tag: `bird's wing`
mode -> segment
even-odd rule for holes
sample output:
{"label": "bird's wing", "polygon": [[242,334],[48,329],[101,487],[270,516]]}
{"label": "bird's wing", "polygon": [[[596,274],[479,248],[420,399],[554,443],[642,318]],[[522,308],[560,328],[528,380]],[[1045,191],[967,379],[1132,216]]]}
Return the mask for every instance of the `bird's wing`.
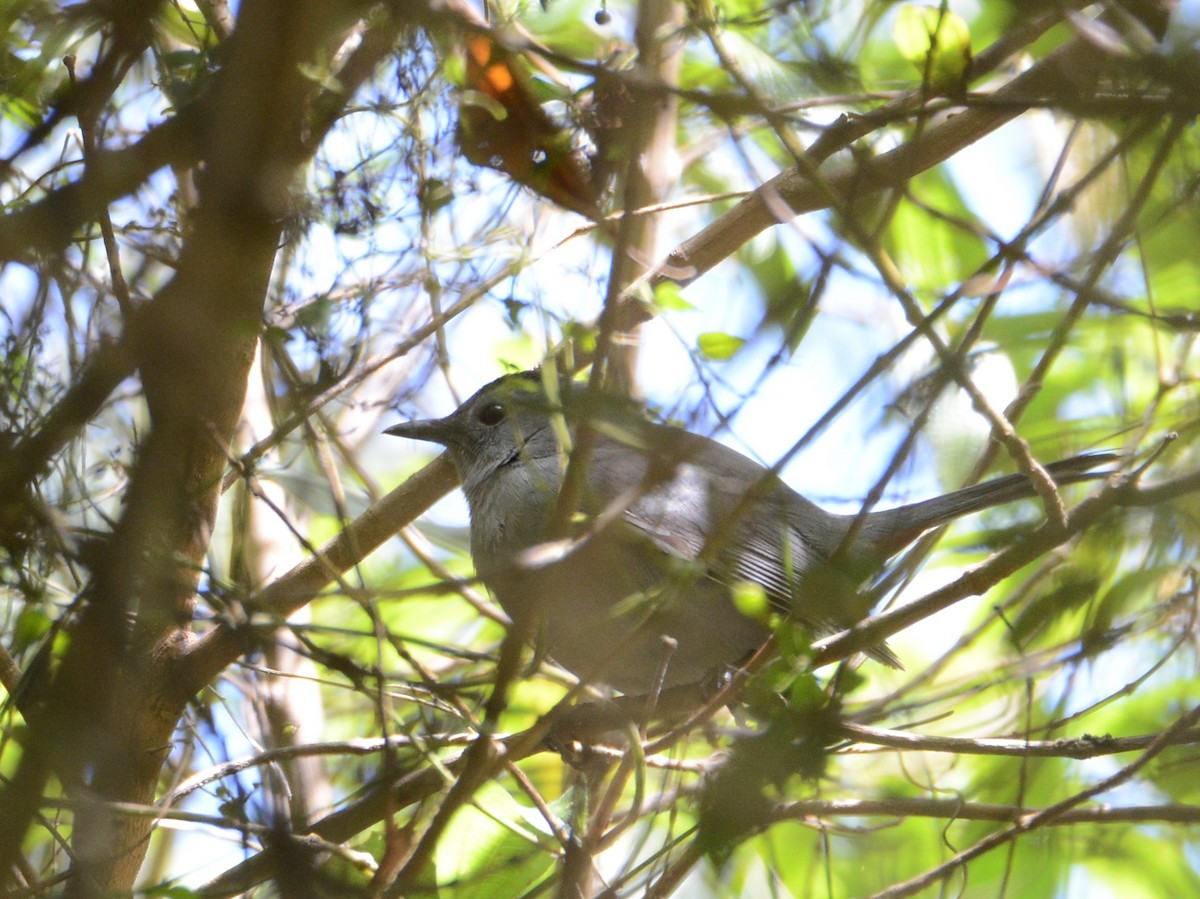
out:
{"label": "bird's wing", "polygon": [[[659,551],[683,562],[705,562],[703,577],[726,586],[743,580],[760,585],[776,607],[793,615],[816,633],[829,634],[853,625],[868,612],[858,588],[862,579],[852,570],[829,564],[830,554],[840,543],[848,525],[843,516],[832,515],[792,491],[765,468],[734,451],[694,435],[669,430],[670,448],[654,447],[653,461],[644,456],[632,466],[627,447],[598,442],[595,458],[610,476],[618,454],[624,460],[621,477],[588,478],[598,498],[615,506],[631,539],[648,542]],[[897,668],[900,664],[885,644],[868,651],[872,657]]]}
{"label": "bird's wing", "polygon": [[[825,558],[792,526],[791,506],[796,502],[806,503],[763,468],[740,454],[692,434],[650,430],[650,439],[669,437],[670,446],[651,445],[652,458],[642,456],[634,463],[626,447],[603,441],[597,444],[593,471],[603,471],[606,476],[589,478],[597,501],[620,504],[623,521],[637,536],[648,539],[662,551],[687,562],[706,561],[706,576],[722,582],[749,581],[760,585],[777,604],[790,608],[800,576],[821,565]],[[760,494],[747,502],[747,488]]]}

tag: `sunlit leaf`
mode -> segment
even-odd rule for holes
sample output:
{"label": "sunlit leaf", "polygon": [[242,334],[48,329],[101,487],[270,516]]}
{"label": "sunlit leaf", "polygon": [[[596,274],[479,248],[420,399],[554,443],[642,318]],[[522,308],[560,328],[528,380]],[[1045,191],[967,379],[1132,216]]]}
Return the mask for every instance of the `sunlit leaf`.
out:
{"label": "sunlit leaf", "polygon": [[711,361],[726,361],[732,358],[745,344],[745,339],[723,332],[712,332],[701,333],[697,340],[697,349],[703,357]]}
{"label": "sunlit leaf", "polygon": [[546,877],[555,867],[555,857],[538,846],[545,835],[531,829],[525,818],[529,814],[498,784],[486,784],[474,794],[474,802],[458,811],[438,846],[436,860],[439,895],[468,897],[483,896],[517,896],[527,891]]}
{"label": "sunlit leaf", "polygon": [[970,30],[965,20],[947,8],[905,3],[897,12],[893,33],[901,55],[911,63],[930,86],[939,91],[954,91],[962,88],[971,62]]}

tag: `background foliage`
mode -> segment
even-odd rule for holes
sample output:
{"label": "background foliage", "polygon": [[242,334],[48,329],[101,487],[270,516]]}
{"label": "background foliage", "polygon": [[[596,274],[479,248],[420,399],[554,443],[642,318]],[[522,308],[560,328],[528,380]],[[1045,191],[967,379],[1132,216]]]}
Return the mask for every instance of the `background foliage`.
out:
{"label": "background foliage", "polygon": [[[1178,896],[1198,894],[1196,582],[1198,178],[1196,11],[1164,1],[950,4],[552,1],[544,5],[252,1],[13,2],[3,5],[0,326],[0,878],[13,894],[415,895]],[[688,723],[637,737],[638,750],[544,743],[548,716],[571,680],[543,659],[496,683],[502,618],[471,578],[459,499],[412,523],[454,484],[448,465],[377,434],[405,415],[441,414],[491,376],[547,359],[600,370],[646,397],[654,413],[752,452],[812,498],[842,511],[925,496],[987,474],[1102,447],[1124,453],[1112,480],[971,519],[896,561],[887,614],[816,647],[781,621],[775,658]],[[853,662],[855,649],[889,633],[904,671]]]}

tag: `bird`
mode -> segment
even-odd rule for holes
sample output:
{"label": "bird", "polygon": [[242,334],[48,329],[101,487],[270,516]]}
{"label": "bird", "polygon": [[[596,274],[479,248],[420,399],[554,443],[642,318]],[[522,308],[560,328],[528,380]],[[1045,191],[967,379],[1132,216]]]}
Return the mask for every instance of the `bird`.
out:
{"label": "bird", "polygon": [[[769,608],[786,613],[819,636],[844,630],[868,615],[876,597],[862,586],[883,571],[889,559],[930,529],[985,508],[1037,495],[1028,477],[1010,475],[896,508],[857,514],[830,513],[793,490],[770,469],[714,439],[650,419],[635,401],[537,370],[506,375],[484,386],[445,418],[402,422],[383,433],[443,445],[457,471],[469,507],[471,552],[477,573],[512,621],[560,665],[578,677],[632,695],[703,682],[746,661],[772,633],[768,614],[745,614],[735,595],[766,597]],[[1061,484],[1101,477],[1093,470],[1117,456],[1096,451],[1049,464],[1046,470]],[[894,653],[882,643],[868,653],[886,664],[900,666]],[[574,452],[579,477],[568,481],[568,463]]]}

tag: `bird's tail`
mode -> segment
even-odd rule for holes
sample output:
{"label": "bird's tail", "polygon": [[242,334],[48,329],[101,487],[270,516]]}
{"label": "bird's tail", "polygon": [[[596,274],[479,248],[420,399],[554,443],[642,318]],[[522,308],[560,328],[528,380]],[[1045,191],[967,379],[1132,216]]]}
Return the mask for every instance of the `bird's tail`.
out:
{"label": "bird's tail", "polygon": [[[942,496],[888,510],[871,513],[864,522],[855,544],[867,544],[886,557],[894,554],[915,540],[924,532],[963,516],[991,507],[1037,495],[1030,479],[1022,474],[1013,474],[961,489]],[[1113,452],[1095,452],[1078,455],[1046,465],[1046,470],[1058,485],[1100,479],[1108,476],[1112,472],[1095,470],[1120,460],[1121,454]]]}

